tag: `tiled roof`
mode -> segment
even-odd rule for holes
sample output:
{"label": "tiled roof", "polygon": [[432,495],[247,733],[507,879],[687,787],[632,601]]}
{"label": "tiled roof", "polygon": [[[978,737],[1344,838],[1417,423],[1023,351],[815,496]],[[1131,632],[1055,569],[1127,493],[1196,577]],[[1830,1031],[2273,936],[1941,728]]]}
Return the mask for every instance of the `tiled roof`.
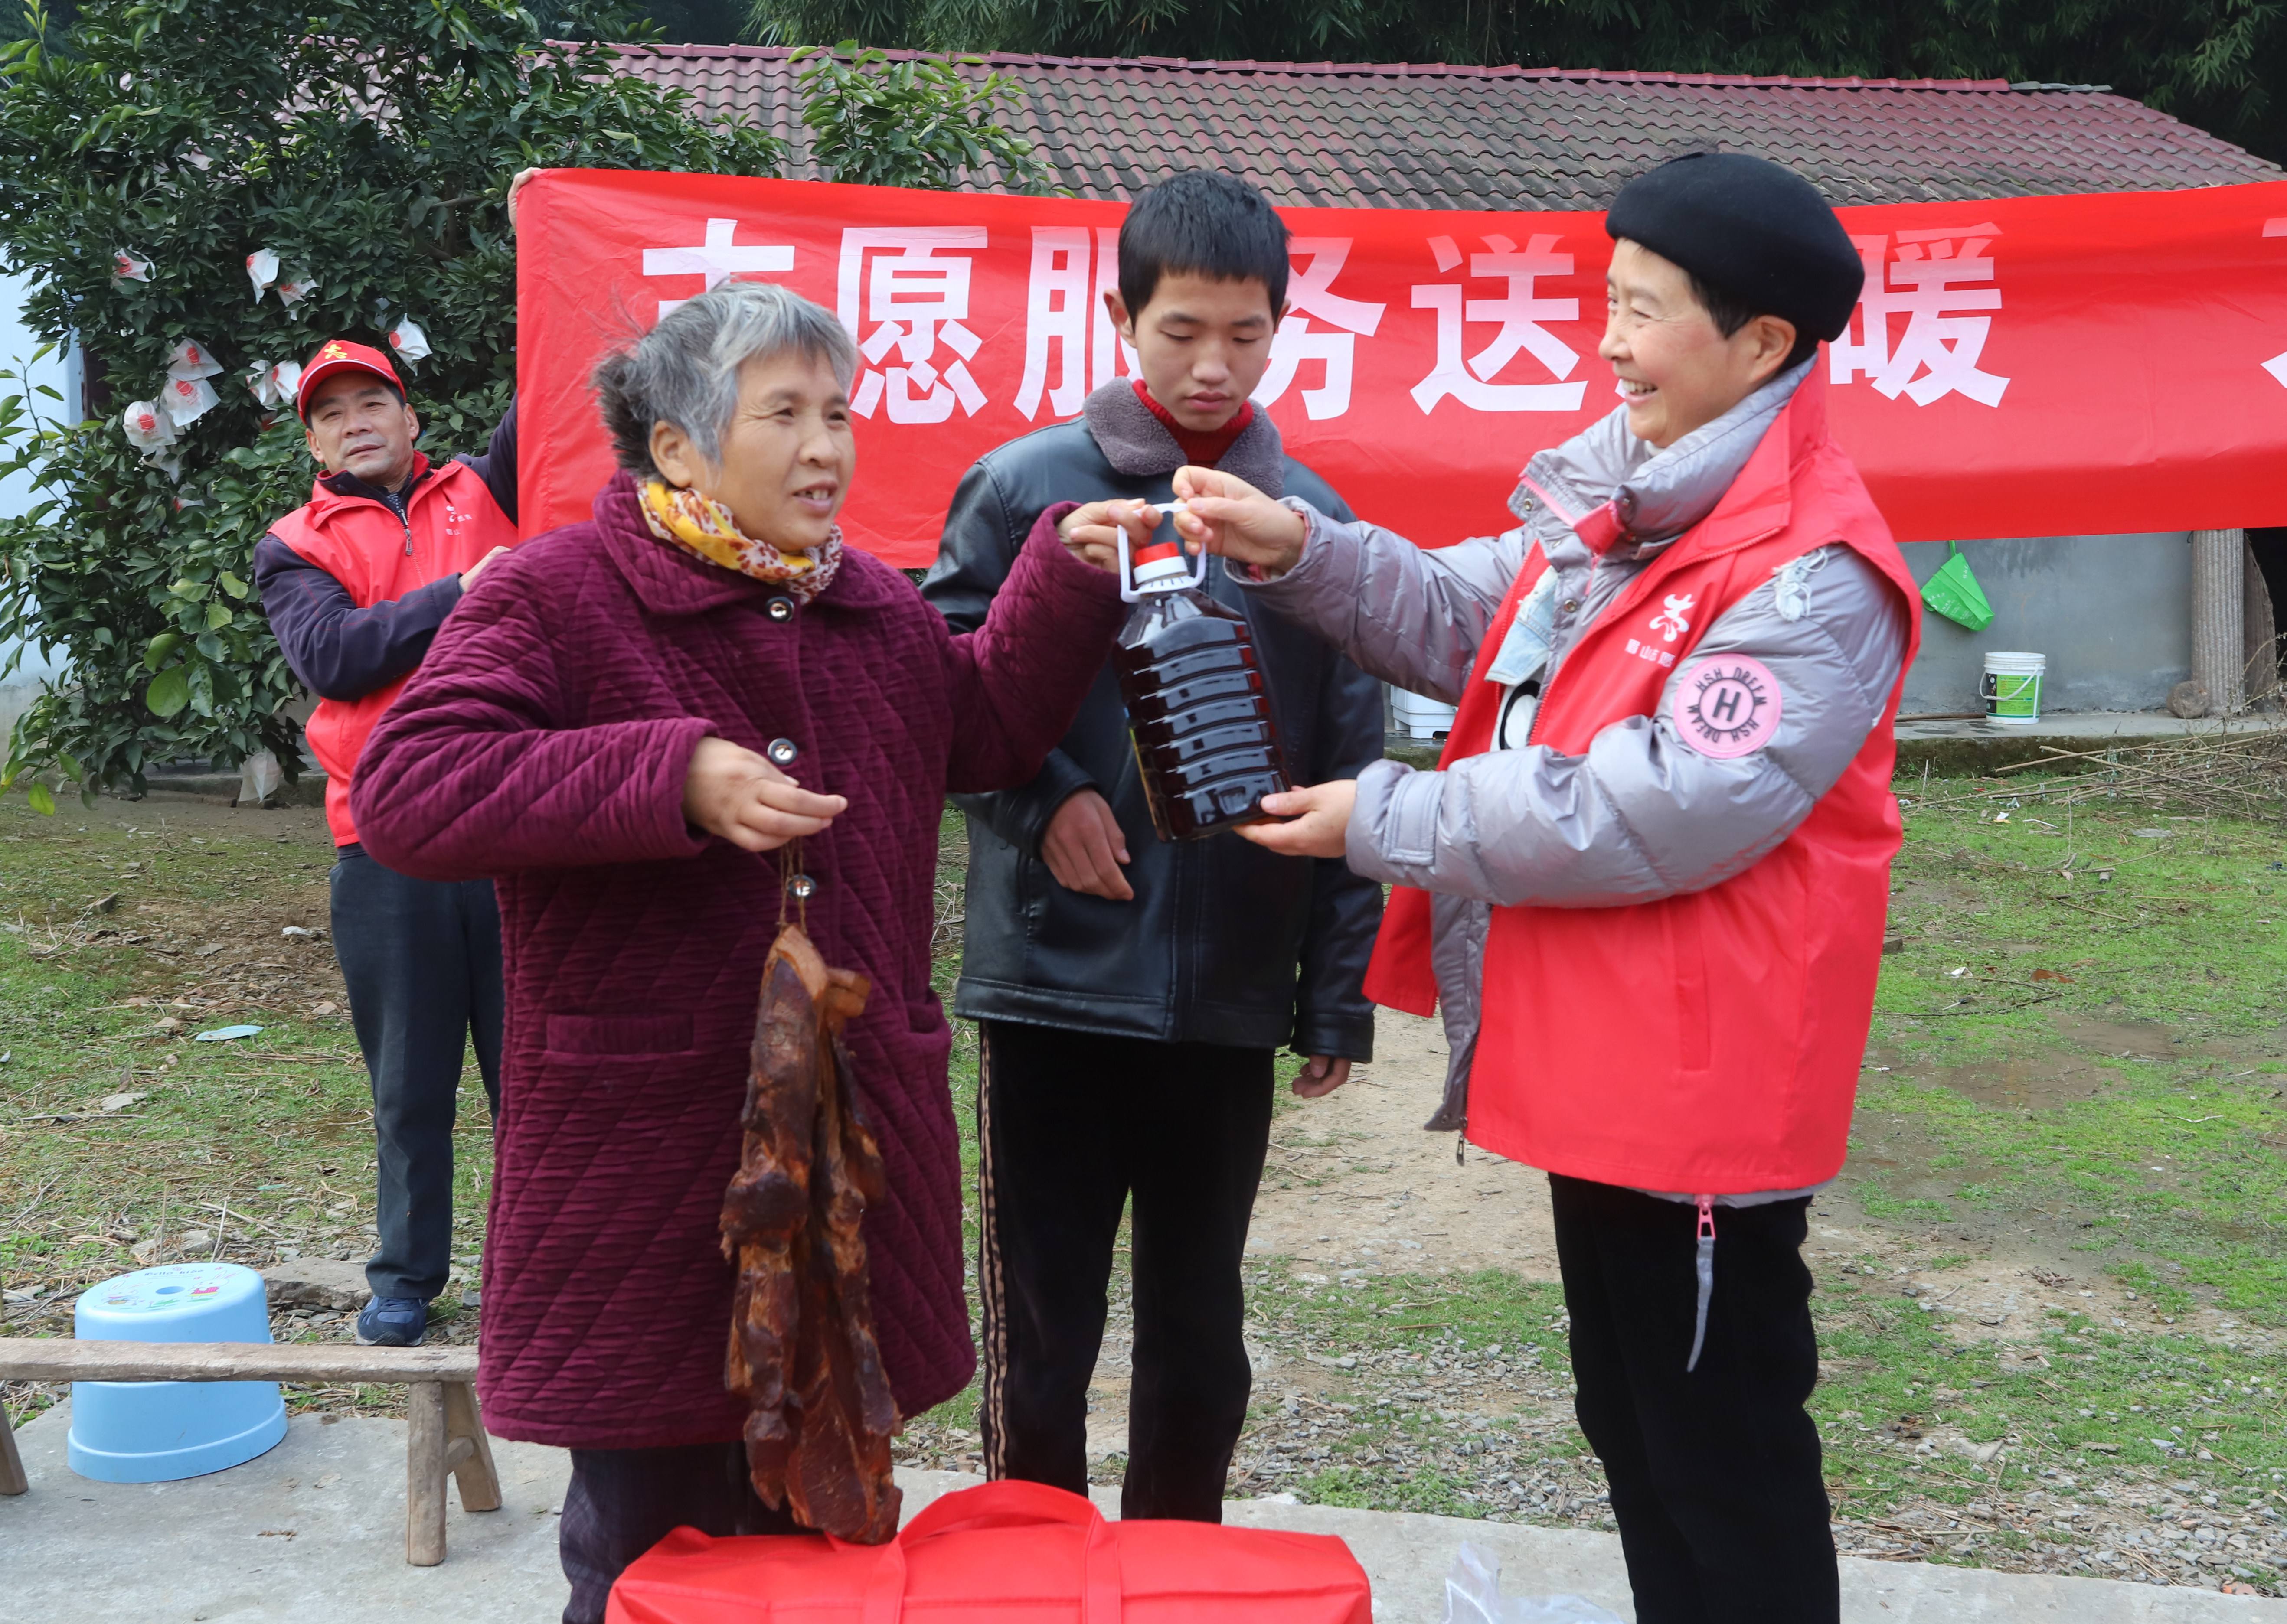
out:
{"label": "tiled roof", "polygon": [[[2174,189],[2281,178],[2279,167],[2102,86],[2015,85],[2000,81],[1827,80],[1397,64],[1196,62],[1172,59],[1083,59],[1001,54],[958,59],[970,77],[998,70],[1026,92],[1013,125],[1043,148],[1075,194],[1121,200],[1175,169],[1209,165],[1244,174],[1282,206],[1604,208],[1625,180],[1671,153],[1711,147],[1766,154],[1799,169],[1837,204],[1960,200],[2016,194]],[[807,154],[790,51],[776,47],[692,46],[622,47],[627,71],[691,91],[710,111],[743,114],[795,144],[796,177],[819,177]]]}

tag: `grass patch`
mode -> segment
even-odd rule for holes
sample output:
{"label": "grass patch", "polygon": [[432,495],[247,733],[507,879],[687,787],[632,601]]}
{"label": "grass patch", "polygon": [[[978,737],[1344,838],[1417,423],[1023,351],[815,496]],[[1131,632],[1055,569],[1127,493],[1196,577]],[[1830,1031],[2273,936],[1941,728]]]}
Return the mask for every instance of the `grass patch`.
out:
{"label": "grass patch", "polygon": [[[83,1287],[162,1257],[212,1257],[258,1265],[290,1252],[361,1257],[369,1246],[374,1195],[370,1097],[326,935],[330,842],[314,816],[107,804],[95,815],[40,818],[13,800],[0,810],[0,1335],[70,1335],[72,1299]],[[456,1137],[455,1250],[474,1271],[490,1184],[489,1116],[473,1066],[465,1077]],[[237,1024],[260,1025],[258,1036],[230,1042],[194,1042],[196,1032]],[[12,1389],[20,1421],[46,1405],[48,1391]],[[374,1400],[380,1409],[402,1399],[396,1391],[343,1392],[295,1397]],[[458,1297],[449,1290],[438,1313],[455,1319]]]}
{"label": "grass patch", "polygon": [[2267,1326],[2287,1323],[2287,1254],[2279,1224],[2287,1208],[2287,1048],[2280,1026],[2287,973],[2287,840],[2273,826],[2171,816],[2145,807],[2042,810],[2029,795],[2021,807],[1908,811],[1908,840],[1895,868],[1892,929],[1906,945],[1884,961],[1870,1066],[1861,1091],[1852,1190],[1870,1217],[1904,1222],[1956,1218],[1962,1205],[2073,1217],[2077,1249],[2102,1255],[2116,1277],[2154,1284],[2154,1265],[2219,1309]]}
{"label": "grass patch", "polygon": [[[2287,1443],[2275,1360],[2188,1334],[2121,1333],[2059,1313],[2030,1344],[1962,1343],[1914,1301],[1840,1274],[1813,1297],[1824,1369],[1809,1407],[1823,1438],[1829,1488],[1840,1515],[1880,1519],[1927,1502],[1953,1506],[2039,1487],[2053,1494],[2101,1477],[2117,1485],[2168,1483],[2234,1504],[2254,1504],[2287,1479]],[[1602,1488],[1573,1418],[1561,1290],[1493,1270],[1465,1276],[1387,1276],[1349,1286],[1302,1281],[1276,1259],[1250,1279],[1249,1316],[1267,1341],[1310,1367],[1318,1391],[1300,1408],[1258,1401],[1241,1454],[1259,1484],[1328,1503],[1470,1517],[1548,1514],[1578,1521],[1583,1495]]]}

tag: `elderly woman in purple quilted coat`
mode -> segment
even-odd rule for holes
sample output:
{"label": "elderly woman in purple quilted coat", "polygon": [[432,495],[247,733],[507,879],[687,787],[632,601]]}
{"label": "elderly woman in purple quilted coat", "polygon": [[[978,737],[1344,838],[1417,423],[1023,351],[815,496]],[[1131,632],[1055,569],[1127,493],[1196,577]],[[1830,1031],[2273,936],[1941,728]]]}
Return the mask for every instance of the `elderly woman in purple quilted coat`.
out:
{"label": "elderly woman in purple quilted coat", "polygon": [[481,1400],[492,1433],[571,1449],[574,1470],[560,1526],[573,1623],[597,1619],[619,1569],[678,1523],[720,1534],[783,1527],[746,1486],[740,1406],[723,1385],[733,1277],[716,1244],[719,1202],[740,1151],[740,1113],[762,964],[791,891],[826,961],[868,976],[874,993],[848,1035],[857,1077],[887,1163],[889,1197],[864,1217],[881,1347],[901,1414],[914,1415],[961,1391],[975,1366],[964,1297],[957,1139],[946,1076],[950,1028],[929,982],[933,883],[943,796],[1018,784],[1035,774],[1106,657],[1122,610],[1112,579],[1038,525],[983,627],[956,636],[897,572],[842,544],[834,519],[851,487],[852,345],[831,314],[778,287],[732,283],[682,305],[596,379],[622,470],[596,498],[592,520],[536,538],[494,564],[447,621],[417,677],[374,734],[360,763],[354,810],[365,845],[389,867],[428,879],[497,880],[509,995],[505,1064],[481,1307]]}

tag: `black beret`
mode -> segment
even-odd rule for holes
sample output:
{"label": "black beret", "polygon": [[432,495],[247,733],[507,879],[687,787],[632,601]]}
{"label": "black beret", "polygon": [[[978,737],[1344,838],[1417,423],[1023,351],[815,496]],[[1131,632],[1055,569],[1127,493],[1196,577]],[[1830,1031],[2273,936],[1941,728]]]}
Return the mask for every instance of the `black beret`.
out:
{"label": "black beret", "polygon": [[1672,161],[1627,183],[1607,214],[1606,229],[1614,239],[1626,238],[1684,268],[1712,288],[1745,304],[1752,311],[1789,319],[1800,334],[1831,341],[1844,331],[1864,284],[1864,265],[1835,213],[1809,182],[1777,163],[1741,153],[1696,154]]}

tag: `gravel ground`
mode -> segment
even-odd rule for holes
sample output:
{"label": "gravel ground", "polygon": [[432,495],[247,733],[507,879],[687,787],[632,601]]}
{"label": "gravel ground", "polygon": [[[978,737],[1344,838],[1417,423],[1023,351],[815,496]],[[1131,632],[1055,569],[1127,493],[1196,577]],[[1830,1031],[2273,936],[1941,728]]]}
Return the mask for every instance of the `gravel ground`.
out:
{"label": "gravel ground", "polygon": [[[1546,1526],[1614,1530],[1602,1473],[1575,1427],[1561,1320],[1543,1344],[1361,1355],[1338,1344],[1286,1336],[1260,1319],[1247,1328],[1258,1372],[1253,1415],[1234,1458],[1229,1494],[1235,1498],[1277,1495],[1346,1504],[1414,1500],[1413,1509]],[[2287,1566],[2287,1494],[2243,1510],[2189,1482],[2059,1472],[2029,1492],[1998,1493],[1961,1505],[1911,1495],[1881,1518],[1839,1516],[1832,1528],[1843,1555],[2276,1594],[2267,1573]],[[1123,1302],[1113,1312],[1092,1399],[1090,1478],[1097,1485],[1120,1482],[1130,1321]],[[939,1415],[911,1424],[897,1447],[901,1464],[975,1472],[984,1470],[976,1426]],[[1909,1455],[1930,1444],[1918,1434],[1894,1439]],[[1268,1272],[1253,1281],[1259,1292],[1275,1283]],[[1368,1493],[1348,1486],[1371,1478]]]}

